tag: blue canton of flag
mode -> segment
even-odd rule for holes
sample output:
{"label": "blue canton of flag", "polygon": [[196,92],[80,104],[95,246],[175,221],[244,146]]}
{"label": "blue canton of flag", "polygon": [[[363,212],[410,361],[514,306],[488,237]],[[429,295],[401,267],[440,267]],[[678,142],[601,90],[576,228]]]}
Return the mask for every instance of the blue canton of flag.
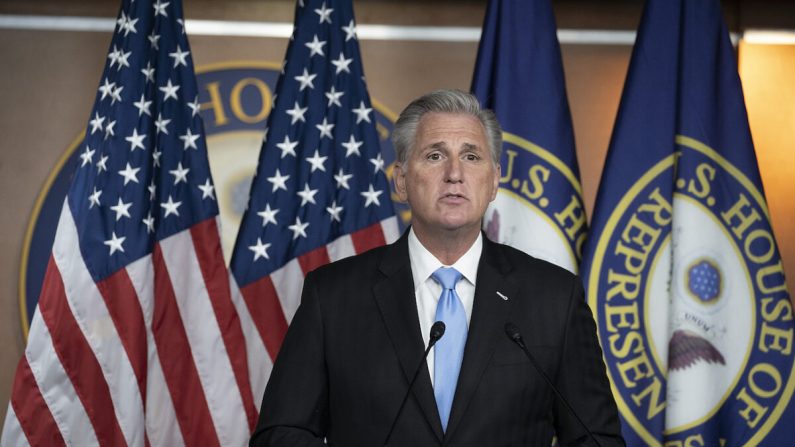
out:
{"label": "blue canton of flag", "polygon": [[244,335],[230,291],[228,271],[224,264],[217,224],[218,208],[207,155],[191,52],[185,32],[180,0],[125,0],[122,4],[71,187],[64,203],[37,308],[32,321],[26,351],[18,366],[3,432],[3,445],[244,445],[257,417],[249,376]]}
{"label": "blue canton of flag", "polygon": [[304,274],[321,265],[394,240],[399,235],[375,125],[375,117],[364,79],[351,0],[312,1],[299,2],[296,8],[295,25],[280,78],[278,82],[247,210],[242,220],[231,262],[231,269],[261,341],[260,348],[249,346],[249,353],[263,377],[254,377],[254,393],[260,397],[288,324],[299,304]]}
{"label": "blue canton of flag", "polygon": [[597,321],[609,373],[623,421],[623,433],[628,445],[790,445],[795,411],[792,397],[795,387],[793,311],[769,217],[748,123],[735,56],[722,16],[719,0],[648,0],[640,26],[598,194],[583,266],[587,295]]}
{"label": "blue canton of flag", "polygon": [[554,17],[549,0],[533,0],[521,1],[491,0],[487,9],[472,86],[472,91],[486,108],[493,109],[503,128],[504,139],[499,193],[487,212],[484,221],[485,232],[492,240],[511,245],[535,256],[576,272],[580,261],[587,228],[578,171],[573,132]]}

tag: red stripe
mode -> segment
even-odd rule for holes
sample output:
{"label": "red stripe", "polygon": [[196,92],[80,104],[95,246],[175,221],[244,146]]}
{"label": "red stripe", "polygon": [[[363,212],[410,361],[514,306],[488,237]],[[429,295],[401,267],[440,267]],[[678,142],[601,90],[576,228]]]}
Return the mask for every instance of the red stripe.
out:
{"label": "red stripe", "polygon": [[386,243],[385,237],[380,223],[375,224],[350,234],[356,253],[358,254],[379,246],[385,245]]}
{"label": "red stripe", "polygon": [[63,286],[62,278],[52,257],[51,257],[47,268],[39,303],[40,313],[50,332],[55,351],[87,413],[100,444],[123,446],[126,442],[115,413],[109,388],[100,366],[82,333],[69,307]]}
{"label": "red stripe", "polygon": [[177,417],[181,433],[186,445],[220,445],[211,416],[179,310],[174,292],[163,257],[160,245],[155,244],[152,254],[155,278],[154,283],[155,296],[152,329],[158,354]]}
{"label": "red stripe", "polygon": [[143,313],[134,287],[126,270],[122,269],[96,284],[102,296],[131,364],[138,383],[144,407],[146,409],[147,337]]}
{"label": "red stripe", "polygon": [[330,259],[327,250],[325,246],[322,246],[316,249],[298,257],[298,261],[304,274],[305,275],[311,271],[321,266],[329,263]]}
{"label": "red stripe", "polygon": [[266,276],[240,289],[247,307],[259,334],[271,358],[275,359],[287,330],[288,325],[276,291],[270,276]]}
{"label": "red stripe", "polygon": [[10,403],[29,444],[33,446],[45,445],[50,446],[64,446],[65,442],[53,417],[39,389],[25,356],[23,356],[18,365],[15,375]]}
{"label": "red stripe", "polygon": [[203,277],[234,373],[247,417],[250,431],[254,429],[258,416],[249,379],[248,362],[244,337],[241,324],[231,298],[229,279],[229,274],[224,261],[216,220],[212,218],[191,227],[190,231]]}

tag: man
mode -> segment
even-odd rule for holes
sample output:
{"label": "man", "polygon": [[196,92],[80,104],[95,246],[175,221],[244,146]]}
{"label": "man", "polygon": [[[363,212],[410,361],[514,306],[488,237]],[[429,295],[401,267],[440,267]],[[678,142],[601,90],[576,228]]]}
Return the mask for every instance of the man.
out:
{"label": "man", "polygon": [[[506,321],[519,327],[532,355],[602,445],[622,445],[617,412],[606,375],[591,313],[584,301],[581,284],[571,273],[511,248],[486,240],[480,228],[487,206],[496,196],[500,175],[501,130],[492,112],[480,110],[476,97],[457,90],[438,90],[413,101],[400,115],[392,135],[396,150],[395,185],[401,200],[407,201],[412,211],[412,227],[396,243],[321,267],[305,277],[302,301],[285,338],[265,392],[259,422],[251,441],[252,446],[320,446],[326,438],[330,446],[382,446],[394,419],[398,418],[389,446],[549,446],[555,433],[562,445],[591,445],[587,433],[549,388],[518,346],[504,334]],[[420,363],[434,322],[443,319],[447,330],[428,356],[427,367]],[[418,366],[421,373],[401,414],[397,411]]]}

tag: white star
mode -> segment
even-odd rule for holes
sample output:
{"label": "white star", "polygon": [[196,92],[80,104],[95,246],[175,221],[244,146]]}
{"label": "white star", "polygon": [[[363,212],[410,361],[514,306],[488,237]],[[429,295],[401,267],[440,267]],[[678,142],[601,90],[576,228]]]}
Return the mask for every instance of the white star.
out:
{"label": "white star", "polygon": [[332,206],[326,207],[326,211],[330,214],[332,220],[339,222],[341,221],[340,213],[342,212],[344,208],[336,205],[336,201],[333,201],[331,205]]}
{"label": "white star", "polygon": [[110,61],[109,68],[113,68],[113,67],[117,62],[118,64],[118,59],[120,55],[120,52],[115,45],[113,45],[113,49],[109,54],[108,52],[107,58],[111,60]]}
{"label": "white star", "polygon": [[189,168],[183,168],[182,163],[179,161],[177,169],[168,171],[170,174],[174,175],[174,185],[177,185],[181,181],[187,182],[187,175],[190,170]]}
{"label": "white star", "polygon": [[340,28],[346,32],[346,36],[345,40],[346,42],[351,39],[357,39],[356,32],[357,32],[355,23],[353,19],[352,18],[348,26],[344,26]]}
{"label": "white star", "polygon": [[124,139],[130,143],[130,148],[131,152],[134,152],[136,148],[140,147],[140,149],[145,150],[145,146],[143,145],[143,141],[146,137],[146,134],[140,134],[142,135],[137,134],[137,128],[133,128],[133,133],[129,136]]}
{"label": "white star", "polygon": [[303,223],[301,222],[300,217],[296,217],[296,223],[287,227],[294,233],[293,240],[298,239],[299,235],[305,238],[307,237],[305,230],[309,226],[309,222]]}
{"label": "white star", "polygon": [[188,102],[187,105],[192,111],[191,117],[193,117],[197,114],[199,113],[201,105],[200,105],[198,96],[197,94],[193,102]]}
{"label": "white star", "polygon": [[271,209],[269,204],[266,204],[265,209],[256,213],[263,218],[262,226],[265,227],[269,223],[273,223],[274,225],[278,225],[275,216],[279,211],[279,209]]}
{"label": "white star", "polygon": [[102,194],[102,190],[97,190],[95,186],[93,189],[93,193],[89,196],[89,209],[93,208],[94,205],[98,206],[100,205],[99,198]]}
{"label": "white star", "polygon": [[177,100],[177,94],[176,96],[177,90],[181,87],[178,85],[173,85],[170,78],[169,80],[168,78],[167,85],[158,89],[164,92],[164,102],[168,100],[171,97]]}
{"label": "white star", "polygon": [[147,233],[153,233],[154,231],[154,219],[151,214],[151,210],[146,217],[147,218],[142,219],[142,221],[145,225],[147,228]]}
{"label": "white star", "polygon": [[135,25],[139,19],[133,19],[122,12],[121,17],[116,21],[119,25],[119,34],[123,29],[125,37],[131,32],[136,33]]}
{"label": "white star", "polygon": [[324,163],[328,156],[320,157],[318,149],[316,149],[312,157],[307,157],[305,160],[311,164],[311,172],[318,170],[325,171]]}
{"label": "white star", "polygon": [[207,178],[205,184],[201,185],[198,185],[198,187],[202,192],[202,199],[209,198],[213,199],[211,200],[215,200],[214,191],[214,187],[211,183],[209,178]]}
{"label": "white star", "polygon": [[137,183],[139,183],[137,176],[138,171],[140,171],[140,168],[132,168],[128,161],[124,170],[117,171],[119,174],[124,177],[124,185],[127,185],[131,181]]}
{"label": "white star", "polygon": [[283,158],[289,154],[296,158],[295,148],[298,144],[298,140],[292,142],[286,134],[282,143],[277,143],[276,146],[282,151],[281,158]]}
{"label": "white star", "polygon": [[376,173],[380,170],[383,171],[385,162],[384,161],[381,157],[381,153],[378,153],[376,157],[377,158],[371,159],[368,160],[374,165],[374,173]]}
{"label": "white star", "polygon": [[122,218],[120,217],[126,217],[130,218],[129,208],[130,208],[133,202],[125,203],[119,197],[117,205],[109,207],[116,213],[116,222]]}
{"label": "white star", "polygon": [[181,28],[181,33],[184,34],[185,34],[185,27],[184,20],[182,19],[177,19],[177,22],[180,24]]}
{"label": "white star", "polygon": [[317,204],[314,197],[318,190],[319,189],[310,189],[308,183],[306,183],[304,188],[302,191],[298,191],[296,194],[302,198],[301,205],[299,206],[303,206],[307,203]]}
{"label": "white star", "polygon": [[111,83],[109,81],[106,77],[103,83],[98,89],[98,91],[102,93],[100,100],[104,100],[106,96],[110,95],[110,94],[115,86],[115,82]]}
{"label": "white star", "polygon": [[152,101],[146,101],[144,93],[143,95],[142,93],[141,98],[138,102],[134,102],[133,104],[139,111],[139,117],[145,113],[151,117],[150,108]]}
{"label": "white star", "polygon": [[171,121],[171,119],[165,119],[162,117],[162,113],[158,113],[158,117],[154,124],[155,124],[156,128],[156,133],[161,133],[168,134],[167,127],[166,127]]}
{"label": "white star", "polygon": [[269,243],[262,243],[261,238],[258,237],[256,245],[249,246],[248,248],[254,252],[254,261],[255,261],[262,257],[269,260],[269,256],[266,250],[272,245]]}
{"label": "white star", "polygon": [[353,177],[353,174],[345,174],[342,168],[340,168],[338,174],[334,175],[334,179],[336,180],[337,184],[336,188],[350,189],[348,182],[349,179]]}
{"label": "white star", "polygon": [[286,110],[286,113],[292,117],[291,125],[295,124],[298,120],[305,122],[304,114],[308,109],[308,107],[304,108],[300,107],[297,101],[296,101],[293,109],[289,110]]}
{"label": "white star", "polygon": [[89,149],[91,148],[87,145],[86,144],[85,151],[79,156],[82,160],[81,167],[83,167],[87,164],[91,164],[93,161],[93,156],[95,152],[95,150]]}
{"label": "white star", "polygon": [[317,35],[315,34],[312,42],[305,43],[305,46],[310,49],[310,58],[317,54],[321,56],[325,56],[323,51],[323,47],[326,43],[326,41],[319,41]]}
{"label": "white star", "polygon": [[155,34],[155,33],[154,29],[151,34],[147,37],[153,49],[158,50],[159,48],[158,43],[160,36],[161,35]]}
{"label": "white star", "polygon": [[115,136],[114,127],[116,123],[116,121],[114,120],[109,122],[105,129],[105,139],[106,139],[110,136]]}
{"label": "white star", "polygon": [[273,187],[272,188],[272,193],[279,189],[283,189],[283,190],[287,191],[286,182],[290,176],[286,175],[282,176],[279,169],[277,169],[273,177],[268,177],[267,180],[272,183]]}
{"label": "white star", "polygon": [[128,59],[132,53],[132,51],[128,52],[124,53],[126,52],[119,51],[118,56],[118,62],[117,71],[120,71],[122,67],[130,67],[130,65]]}
{"label": "white star", "polygon": [[146,82],[150,82],[154,83],[155,81],[154,75],[155,71],[155,67],[151,67],[151,62],[148,61],[147,64],[146,68],[140,70],[145,75],[146,81]]}
{"label": "white star", "polygon": [[104,155],[102,156],[101,156],[99,161],[96,163],[98,173],[102,171],[107,171],[107,167],[106,164],[110,156]]}
{"label": "white star", "polygon": [[373,203],[380,207],[380,202],[377,197],[383,193],[383,191],[375,191],[372,184],[369,185],[369,190],[364,192],[359,193],[367,199],[364,206],[365,208],[369,207]]}
{"label": "white star", "polygon": [[178,43],[176,52],[169,53],[169,57],[174,58],[174,64],[173,69],[181,65],[182,65],[187,67],[187,63],[186,58],[190,53],[189,51],[182,51]]}
{"label": "white star", "polygon": [[372,111],[372,108],[366,108],[364,102],[360,100],[360,106],[356,109],[352,109],[352,112],[357,115],[356,124],[359,124],[363,120],[369,123],[371,122],[368,114]]}
{"label": "white star", "polygon": [[341,96],[342,96],[346,93],[342,92],[337,92],[332,84],[331,89],[324,94],[328,99],[328,107],[335,105],[341,107],[341,104],[339,100]]}
{"label": "white star", "polygon": [[120,94],[124,87],[123,86],[119,86],[115,88],[114,88],[112,92],[110,93],[111,99],[111,105],[115,104],[116,101],[122,102],[122,99]]}
{"label": "white star", "polygon": [[112,238],[103,242],[103,244],[109,246],[109,255],[113,255],[114,252],[119,251],[124,252],[122,245],[126,237],[117,237],[113,231],[112,233]]}
{"label": "white star", "polygon": [[179,139],[183,141],[184,145],[183,150],[188,150],[186,149],[190,148],[197,150],[199,149],[196,144],[196,140],[200,138],[201,134],[192,134],[190,128],[186,129],[186,134],[179,136]]}
{"label": "white star", "polygon": [[105,118],[105,117],[100,117],[96,111],[94,118],[88,123],[92,126],[91,132],[92,136],[97,130],[102,130],[102,123],[104,122]]}
{"label": "white star", "polygon": [[153,162],[153,166],[156,167],[160,166],[160,157],[162,153],[159,149],[155,148],[152,155]]}
{"label": "white star", "polygon": [[346,59],[341,51],[338,60],[332,60],[331,62],[336,68],[335,74],[338,74],[343,71],[350,73],[349,65],[352,63],[353,59],[351,58]]}
{"label": "white star", "polygon": [[178,208],[181,204],[181,202],[174,202],[170,194],[166,203],[161,203],[161,207],[164,208],[165,213],[164,217],[167,217],[172,214],[179,216]]}
{"label": "white star", "polygon": [[150,193],[150,200],[154,200],[156,193],[156,186],[153,178],[149,185],[147,188]]}
{"label": "white star", "polygon": [[295,79],[300,82],[299,91],[303,91],[307,86],[311,89],[314,89],[313,80],[317,75],[315,74],[309,74],[307,69],[305,67],[301,76],[294,76]]}
{"label": "white star", "polygon": [[330,20],[330,15],[333,9],[327,8],[325,2],[323,2],[320,9],[316,9],[313,11],[319,15],[319,25],[326,21],[330,24],[332,23],[331,18]]}
{"label": "white star", "polygon": [[329,124],[326,117],[324,117],[323,122],[315,126],[320,132],[320,137],[321,141],[324,136],[330,138],[328,139],[333,139],[331,132],[335,125],[333,124]]}
{"label": "white star", "polygon": [[359,147],[364,143],[361,141],[357,141],[352,133],[348,142],[340,144],[346,148],[346,158],[353,154],[360,155]]}
{"label": "white star", "polygon": [[169,2],[161,3],[161,1],[157,0],[153,7],[155,11],[155,16],[160,15],[164,17],[168,17],[167,12],[166,14],[165,8],[171,3]]}

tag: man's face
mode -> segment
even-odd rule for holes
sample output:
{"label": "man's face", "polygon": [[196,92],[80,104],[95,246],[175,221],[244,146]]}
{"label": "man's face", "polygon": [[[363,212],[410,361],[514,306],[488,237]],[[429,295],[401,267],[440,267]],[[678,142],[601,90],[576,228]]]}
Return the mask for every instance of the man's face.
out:
{"label": "man's face", "polygon": [[499,167],[493,164],[482,124],[477,118],[464,114],[442,113],[426,113],[420,121],[417,130],[415,143],[404,166],[397,165],[395,180],[397,191],[401,200],[408,202],[412,212],[412,224],[417,232],[427,234],[444,230],[455,231],[460,230],[476,232],[480,231],[481,221],[488,205],[496,196],[500,173]]}

